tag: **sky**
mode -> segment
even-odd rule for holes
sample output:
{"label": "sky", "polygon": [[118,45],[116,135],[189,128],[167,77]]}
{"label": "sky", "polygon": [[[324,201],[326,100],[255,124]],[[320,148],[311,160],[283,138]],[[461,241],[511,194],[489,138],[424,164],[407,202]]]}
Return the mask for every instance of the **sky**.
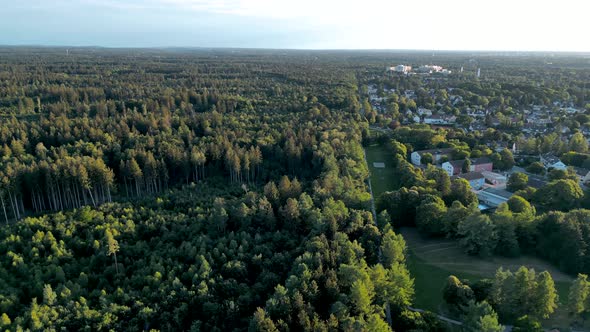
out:
{"label": "sky", "polygon": [[219,47],[252,48],[328,49],[388,49],[455,50],[548,51],[590,52],[590,1],[585,0],[151,0],[0,0],[0,45],[94,46],[115,47]]}

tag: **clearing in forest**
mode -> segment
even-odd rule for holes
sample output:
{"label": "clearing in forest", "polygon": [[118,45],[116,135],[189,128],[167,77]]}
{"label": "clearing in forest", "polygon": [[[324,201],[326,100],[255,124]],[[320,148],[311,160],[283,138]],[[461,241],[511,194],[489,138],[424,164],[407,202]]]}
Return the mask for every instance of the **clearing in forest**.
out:
{"label": "clearing in forest", "polygon": [[560,281],[571,282],[574,278],[562,272],[552,265],[538,258],[527,256],[522,256],[514,258],[510,258],[495,256],[485,259],[480,257],[467,255],[455,240],[443,239],[430,239],[422,237],[415,228],[402,228],[400,231],[407,243],[413,254],[427,263],[445,269],[478,276],[487,277],[493,276],[498,268],[502,267],[513,271],[517,270],[520,266],[525,266],[539,272],[547,270],[552,276],[555,281]]}
{"label": "clearing in forest", "polygon": [[497,269],[501,267],[515,271],[521,266],[525,266],[529,268],[534,268],[536,272],[548,271],[554,280],[559,297],[559,306],[555,313],[548,319],[543,321],[543,326],[568,326],[571,319],[567,314],[567,304],[569,288],[574,278],[562,272],[552,265],[538,258],[527,256],[512,258],[494,256],[486,259],[465,254],[457,241],[446,239],[431,239],[422,237],[416,228],[404,227],[399,230],[407,243],[408,251],[408,267],[415,282],[415,307],[430,310],[436,312],[441,312],[443,302],[442,290],[449,275],[454,275],[461,279],[466,279],[474,281],[486,278],[493,278]]}
{"label": "clearing in forest", "polygon": [[396,190],[393,185],[395,182],[394,178],[395,176],[393,168],[388,165],[391,165],[390,158],[384,146],[372,145],[365,148],[367,158],[367,162],[371,176],[371,183],[375,199],[378,199],[383,192],[387,191]]}

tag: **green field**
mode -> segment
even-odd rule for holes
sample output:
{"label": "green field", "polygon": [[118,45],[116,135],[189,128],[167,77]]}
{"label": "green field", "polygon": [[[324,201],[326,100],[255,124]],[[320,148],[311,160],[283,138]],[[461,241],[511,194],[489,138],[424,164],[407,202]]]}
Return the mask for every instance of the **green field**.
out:
{"label": "green field", "polygon": [[[376,145],[372,145],[365,148],[369,170],[371,174],[371,183],[375,200],[384,192],[387,191],[396,190],[393,186],[395,174],[391,165],[391,160],[382,146]],[[376,162],[381,162],[385,163],[385,168],[375,168],[373,164]]]}
{"label": "green field", "polygon": [[414,303],[416,307],[437,312],[443,312],[442,289],[448,276],[454,275],[461,279],[466,279],[473,281],[493,277],[496,271],[500,267],[514,271],[523,266],[534,268],[538,273],[546,270],[550,272],[555,282],[559,297],[559,306],[556,312],[548,319],[543,322],[544,327],[569,326],[572,319],[567,315],[567,303],[569,288],[573,279],[572,277],[558,270],[553,266],[535,257],[522,256],[517,258],[494,257],[487,259],[466,255],[461,249],[456,241],[441,239],[424,239],[415,228],[402,228],[400,231],[407,243],[408,249],[408,267],[415,280],[416,295]]}
{"label": "green field", "polygon": [[[497,269],[501,267],[514,271],[523,266],[534,269],[539,272],[546,270],[550,272],[556,283],[561,300],[566,300],[569,286],[573,278],[561,272],[551,265],[534,257],[523,256],[516,258],[494,257],[487,259],[471,256],[464,253],[456,241],[441,239],[424,239],[415,228],[402,228],[400,231],[407,243],[409,251],[409,267],[415,274],[416,282],[422,283],[421,277],[425,277],[424,284],[429,288],[425,293],[438,289],[439,295],[447,275],[453,274],[462,279],[476,280],[493,277]],[[436,301],[425,294],[419,294],[423,290],[417,287],[416,306],[421,305],[430,310],[436,310],[442,299],[440,295]],[[438,283],[439,277],[444,278]]]}
{"label": "green field", "polygon": [[[461,279],[468,279],[472,281],[493,277],[497,269],[501,267],[515,271],[521,266],[526,266],[539,272],[548,270],[555,281],[560,300],[560,306],[555,314],[549,319],[543,322],[544,326],[548,327],[569,325],[570,321],[566,313],[566,309],[569,287],[573,278],[561,272],[553,266],[537,258],[524,256],[515,258],[494,257],[487,259],[471,256],[464,253],[456,241],[444,239],[424,239],[415,228],[403,228],[398,230],[405,238],[408,248],[408,267],[415,281],[415,307],[436,312],[443,312],[442,289],[449,275],[454,275]],[[384,148],[377,145],[366,147],[367,160],[371,174],[371,182],[376,199],[383,192],[397,189],[393,186],[395,175],[392,168],[388,166],[388,158]],[[385,162],[385,168],[377,168],[373,167],[373,162]]]}

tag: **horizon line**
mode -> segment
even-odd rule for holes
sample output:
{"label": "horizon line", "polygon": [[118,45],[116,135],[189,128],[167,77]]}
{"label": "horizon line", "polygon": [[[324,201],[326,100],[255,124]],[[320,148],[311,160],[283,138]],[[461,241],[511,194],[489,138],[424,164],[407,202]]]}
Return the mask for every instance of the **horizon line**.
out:
{"label": "horizon line", "polygon": [[124,49],[162,50],[171,49],[199,49],[222,50],[259,50],[282,51],[362,51],[395,52],[464,52],[469,52],[488,53],[492,52],[499,53],[554,53],[567,54],[590,55],[590,51],[546,50],[511,50],[501,49],[497,50],[491,49],[438,49],[416,48],[412,49],[408,48],[332,48],[309,48],[285,47],[281,48],[265,47],[244,47],[222,46],[116,46],[94,45],[89,44],[85,45],[45,44],[0,44],[0,48],[30,48],[34,47],[47,48],[75,48],[83,49],[94,48],[119,50]]}

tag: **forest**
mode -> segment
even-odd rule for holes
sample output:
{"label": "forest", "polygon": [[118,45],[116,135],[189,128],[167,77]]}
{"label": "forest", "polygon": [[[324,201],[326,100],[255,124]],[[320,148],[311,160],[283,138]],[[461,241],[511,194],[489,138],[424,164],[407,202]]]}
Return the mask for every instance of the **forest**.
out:
{"label": "forest", "polygon": [[368,172],[361,143],[369,127],[361,118],[355,70],[341,67],[349,57],[320,58],[309,54],[280,55],[263,52],[236,54],[222,51],[184,52],[130,51],[79,49],[64,55],[61,49],[3,49],[0,64],[0,147],[2,216],[6,224],[0,231],[0,325],[7,330],[107,330],[218,331],[355,330],[388,331],[393,318],[408,329],[418,326],[439,324],[431,316],[407,311],[413,295],[413,282],[405,266],[403,239],[386,223],[379,229],[369,209],[371,197],[365,182]]}
{"label": "forest", "polygon": [[[509,182],[516,195],[490,215],[477,211],[477,198],[464,179],[453,179],[436,166],[416,167],[407,160],[412,151],[430,148],[452,148],[455,159],[490,157],[502,171],[524,162],[500,145],[517,142],[531,150],[559,153],[576,165],[584,164],[589,147],[575,138],[545,142],[548,138],[518,136],[512,126],[476,131],[406,123],[404,112],[423,107],[439,107],[441,112],[460,112],[469,107],[494,105],[506,120],[530,103],[564,100],[589,112],[585,68],[568,56],[552,60],[560,69],[542,70],[543,57],[499,57],[483,53],[475,56],[491,75],[483,81],[470,74],[438,78],[398,77],[383,73],[388,64],[405,61],[430,62],[428,53],[392,53],[349,51],[316,51],[135,49],[0,47],[0,204],[0,329],[11,331],[120,331],[456,331],[433,313],[413,309],[415,286],[407,264],[408,248],[398,229],[403,226],[416,227],[424,237],[447,237],[457,240],[470,256],[536,254],[578,278],[572,285],[572,314],[582,316],[589,312],[590,286],[584,274],[590,273],[590,263],[586,251],[590,198],[567,171],[550,173],[551,183],[534,190],[515,175]],[[558,301],[550,274],[523,267],[517,271],[499,270],[493,280],[469,281],[453,277],[439,281],[450,315],[461,320],[465,331],[501,331],[500,321],[526,327],[553,313]],[[385,146],[396,176],[392,183],[397,188],[373,199],[369,186],[370,174],[363,147],[375,143]],[[417,89],[420,98],[389,97],[386,111],[373,108],[368,101],[367,84],[384,89]],[[432,86],[456,86],[465,103],[453,105],[440,92],[440,100],[419,92]],[[437,60],[453,68],[470,63],[471,54],[443,53]],[[576,116],[577,125],[563,120],[574,130],[580,130],[590,117]],[[534,89],[534,79],[545,83]],[[375,135],[376,126],[385,132]]]}

